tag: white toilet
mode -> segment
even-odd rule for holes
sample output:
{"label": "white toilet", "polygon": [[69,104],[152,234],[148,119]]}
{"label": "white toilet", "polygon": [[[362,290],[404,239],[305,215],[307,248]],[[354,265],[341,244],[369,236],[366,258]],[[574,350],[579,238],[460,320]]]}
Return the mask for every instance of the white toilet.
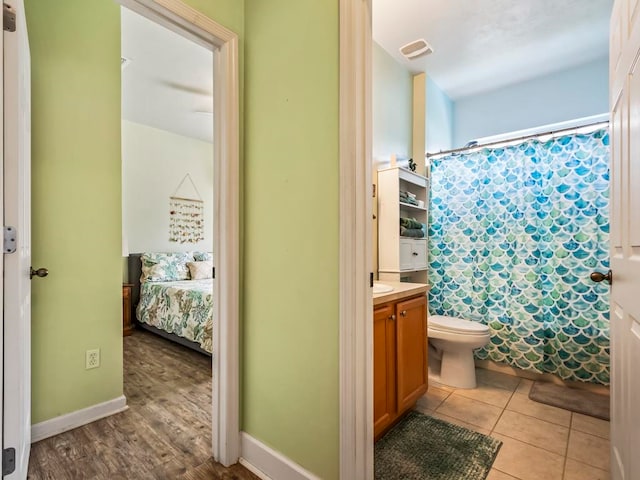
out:
{"label": "white toilet", "polygon": [[485,345],[490,341],[489,327],[480,323],[453,317],[435,315],[428,318],[429,366],[429,373],[437,381],[445,385],[460,388],[476,388],[475,366],[472,351]]}

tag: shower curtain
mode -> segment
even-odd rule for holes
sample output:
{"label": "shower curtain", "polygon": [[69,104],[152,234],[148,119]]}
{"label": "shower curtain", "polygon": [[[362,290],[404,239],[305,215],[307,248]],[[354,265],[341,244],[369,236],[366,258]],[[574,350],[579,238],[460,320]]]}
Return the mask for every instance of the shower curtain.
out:
{"label": "shower curtain", "polygon": [[502,362],[522,369],[555,374],[563,379],[604,384],[609,384],[609,288],[605,282],[597,284],[588,279],[592,271],[606,272],[609,267],[609,140],[606,129],[591,133],[568,135],[546,141],[535,139],[516,145],[442,157],[432,160],[431,175],[430,228],[429,309],[431,314],[457,316],[489,325],[492,340],[486,347],[476,351],[477,358]]}

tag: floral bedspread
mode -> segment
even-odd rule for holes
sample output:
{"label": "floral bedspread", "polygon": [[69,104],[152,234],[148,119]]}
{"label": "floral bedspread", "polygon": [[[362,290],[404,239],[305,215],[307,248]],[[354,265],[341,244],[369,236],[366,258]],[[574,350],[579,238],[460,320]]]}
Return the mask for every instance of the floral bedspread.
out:
{"label": "floral bedspread", "polygon": [[140,301],[137,308],[137,317],[139,321],[200,344],[201,348],[212,354],[212,334],[213,302],[212,279],[204,279],[202,280],[189,280],[166,282],[145,282],[141,284]]}

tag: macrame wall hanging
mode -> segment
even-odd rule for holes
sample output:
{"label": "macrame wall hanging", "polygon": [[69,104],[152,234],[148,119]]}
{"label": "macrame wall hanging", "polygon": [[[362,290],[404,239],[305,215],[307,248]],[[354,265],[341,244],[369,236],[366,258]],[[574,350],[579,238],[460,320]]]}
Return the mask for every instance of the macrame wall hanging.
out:
{"label": "macrame wall hanging", "polygon": [[[204,224],[203,211],[204,203],[198,190],[189,173],[187,173],[179,184],[169,200],[169,241],[179,243],[195,243],[204,240]],[[181,194],[181,189],[185,184],[187,179],[192,187],[192,193]]]}

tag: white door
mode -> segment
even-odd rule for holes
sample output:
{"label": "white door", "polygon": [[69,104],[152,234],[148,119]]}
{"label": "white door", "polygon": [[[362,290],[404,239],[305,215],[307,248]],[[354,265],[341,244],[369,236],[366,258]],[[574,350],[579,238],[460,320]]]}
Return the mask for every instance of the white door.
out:
{"label": "white door", "polygon": [[640,35],[637,0],[616,0],[613,9],[610,36],[611,175],[611,267],[613,274],[611,293],[611,364],[612,369],[611,386],[611,471],[613,480],[631,480],[640,479],[640,457],[637,452],[640,445],[640,66],[637,61],[640,50]]}
{"label": "white door", "polygon": [[4,327],[3,390],[4,402],[2,414],[4,449],[15,449],[13,472],[2,476],[8,479],[26,479],[30,450],[31,408],[31,376],[30,372],[31,346],[30,324],[31,302],[30,271],[31,264],[30,171],[30,59],[23,0],[4,0],[16,15],[15,31],[8,31],[6,23],[3,35],[3,130],[4,225],[14,229],[9,238],[15,239],[15,248],[4,242],[4,290],[3,319]]}

